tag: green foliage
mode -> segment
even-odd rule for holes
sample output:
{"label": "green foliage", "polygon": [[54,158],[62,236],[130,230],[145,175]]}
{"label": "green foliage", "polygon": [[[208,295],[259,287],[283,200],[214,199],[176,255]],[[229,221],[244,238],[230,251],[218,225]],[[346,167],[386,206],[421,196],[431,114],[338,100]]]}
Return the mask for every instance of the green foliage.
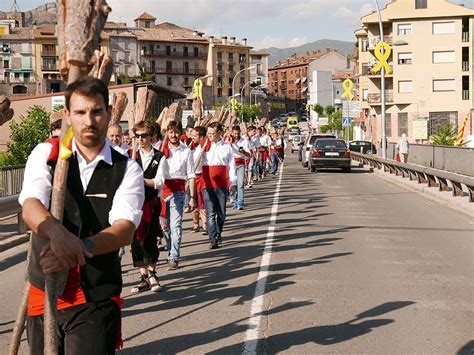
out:
{"label": "green foliage", "polygon": [[8,148],[8,153],[5,160],[6,165],[16,165],[25,164],[29,155],[36,145],[46,140],[49,134],[50,120],[50,114],[42,106],[32,106],[27,112],[26,118],[22,118],[21,123],[11,122],[10,127],[11,132],[10,141],[7,146]]}
{"label": "green foliage", "polygon": [[319,127],[321,133],[328,133],[326,132],[330,131],[330,125],[322,125],[321,127],[320,125],[320,129]]}
{"label": "green foliage", "polygon": [[54,112],[58,112],[63,109],[64,109],[64,105],[55,105],[52,110]]}
{"label": "green foliage", "polygon": [[261,108],[260,105],[245,105],[247,104],[242,105],[238,104],[236,111],[237,115],[238,116],[240,121],[246,122],[250,122],[254,119],[258,118],[261,112]]}
{"label": "green foliage", "polygon": [[450,124],[446,124],[438,129],[438,130],[431,138],[431,142],[434,146],[435,145],[454,146],[456,135],[457,137],[457,132],[456,128],[452,125]]}
{"label": "green foliage", "polygon": [[121,84],[129,84],[131,82],[130,77],[124,74],[119,74],[119,78],[121,82]]}
{"label": "green foliage", "polygon": [[330,105],[328,105],[327,107],[326,105],[325,112],[328,117],[330,117],[335,113],[335,109],[334,106]]}
{"label": "green foliage", "polygon": [[320,116],[318,117],[322,117],[324,114],[324,110],[323,106],[322,106],[319,104],[315,104],[313,108],[313,110]]}
{"label": "green foliage", "polygon": [[[153,75],[148,73],[142,72],[140,76],[141,81],[154,81]],[[124,83],[123,81],[122,83]]]}
{"label": "green foliage", "polygon": [[11,154],[8,152],[3,152],[5,153],[0,153],[0,166],[8,166],[13,164],[10,164],[11,158]]}

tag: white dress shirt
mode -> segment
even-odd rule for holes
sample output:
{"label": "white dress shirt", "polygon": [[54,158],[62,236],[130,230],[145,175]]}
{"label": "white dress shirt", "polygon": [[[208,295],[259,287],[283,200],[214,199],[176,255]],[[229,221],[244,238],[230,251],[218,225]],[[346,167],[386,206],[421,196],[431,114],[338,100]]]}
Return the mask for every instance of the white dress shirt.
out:
{"label": "white dress shirt", "polygon": [[206,152],[203,156],[201,166],[227,166],[229,170],[229,178],[231,186],[235,186],[237,179],[236,172],[235,159],[234,154],[230,145],[224,142],[224,140],[220,140],[218,143],[212,142],[210,150]]}
{"label": "white dress shirt", "polygon": [[172,179],[177,179],[188,180],[196,177],[195,174],[193,155],[191,151],[184,143],[180,142],[179,146],[175,148],[170,143],[169,148],[170,155],[169,158],[162,158],[155,178],[154,179],[155,188],[158,189],[162,187],[165,180]]}
{"label": "white dress shirt", "polygon": [[201,174],[202,172],[202,164],[198,163],[196,167],[196,163],[198,160],[199,156],[201,153],[202,149],[200,145],[199,145],[192,151],[193,157],[193,161],[195,165],[195,173],[197,174]]}
{"label": "white dress shirt", "polygon": [[[133,223],[136,229],[140,222],[142,215],[141,209],[144,202],[144,194],[143,171],[135,161],[128,159],[125,174],[122,181],[117,190],[114,197],[108,220],[111,226],[116,220],[127,220]],[[24,176],[23,187],[19,197],[19,202],[22,206],[26,199],[31,198],[35,198],[39,200],[47,210],[49,209],[52,187],[52,177],[50,168],[47,164],[47,160],[53,146],[49,143],[40,143],[31,153],[26,164]],[[79,152],[73,138],[72,147],[72,151],[77,157],[81,180],[84,192],[85,191],[98,163],[102,160],[107,164],[112,165],[111,147],[110,141],[106,139],[102,150],[93,161],[88,164]]]}
{"label": "white dress shirt", "polygon": [[250,143],[250,148],[253,149],[257,149],[261,146],[260,139],[261,138],[256,135],[255,135],[251,138]]}
{"label": "white dress shirt", "polygon": [[263,146],[269,148],[271,146],[272,142],[271,137],[267,135],[262,135],[264,136],[260,137],[260,142],[261,146]]}
{"label": "white dress shirt", "polygon": [[240,140],[235,142],[231,145],[235,158],[247,159],[247,155],[240,153],[240,148],[244,148],[243,149],[246,153],[250,153],[250,148],[248,140],[245,137],[241,136]]}

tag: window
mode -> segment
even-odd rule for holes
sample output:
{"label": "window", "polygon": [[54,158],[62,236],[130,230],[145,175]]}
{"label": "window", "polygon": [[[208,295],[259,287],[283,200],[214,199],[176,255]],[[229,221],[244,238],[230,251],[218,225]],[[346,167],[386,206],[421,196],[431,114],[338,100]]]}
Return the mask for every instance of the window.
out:
{"label": "window", "polygon": [[13,87],[13,94],[25,94],[27,93],[27,89],[26,86],[21,85],[17,85]]}
{"label": "window", "polygon": [[172,86],[172,77],[167,77],[167,86]]}
{"label": "window", "polygon": [[184,77],[184,82],[183,83],[185,87],[189,86],[189,77]]}
{"label": "window", "polygon": [[368,95],[368,89],[363,89],[362,92],[363,101],[367,101]]}
{"label": "window", "polygon": [[262,72],[262,64],[256,64],[256,71],[257,75],[260,75]]}
{"label": "window", "polygon": [[392,132],[391,128],[392,126],[391,124],[392,118],[390,113],[386,113],[385,116],[385,123],[386,135],[387,137],[391,137],[392,135],[391,131]]}
{"label": "window", "polygon": [[412,93],[413,91],[413,82],[411,81],[399,81],[398,84],[399,87],[398,90],[399,93]]}
{"label": "window", "polygon": [[170,61],[166,61],[166,71],[167,73],[171,73],[172,71],[172,62]]}
{"label": "window", "polygon": [[30,73],[23,73],[24,82],[29,82],[30,80]]}
{"label": "window", "polygon": [[399,113],[398,114],[398,136],[401,137],[403,133],[404,134],[407,134],[408,137],[408,113],[405,113],[401,112]]}
{"label": "window", "polygon": [[231,52],[229,53],[228,54],[228,58],[229,62],[233,62],[234,60],[233,53]]}
{"label": "window", "polygon": [[233,64],[229,64],[229,70],[230,72],[234,71],[234,65]]}
{"label": "window", "polygon": [[401,65],[405,65],[412,64],[412,53],[399,53],[398,56],[398,64]]}
{"label": "window", "polygon": [[412,34],[412,25],[410,24],[398,24],[398,34],[399,36],[410,35]]}
{"label": "window", "polygon": [[456,87],[456,83],[455,79],[434,79],[433,82],[433,92],[438,92],[455,91]]}
{"label": "window", "polygon": [[31,69],[31,58],[29,57],[22,57],[22,69]]}
{"label": "window", "polygon": [[433,60],[433,63],[437,64],[440,63],[454,63],[455,61],[455,51],[434,51],[432,56]]}
{"label": "window", "polygon": [[197,57],[199,56],[199,48],[198,47],[194,47],[194,56]]}
{"label": "window", "polygon": [[3,60],[3,68],[8,69],[9,67],[9,60]]}
{"label": "window", "polygon": [[183,56],[188,56],[188,48],[186,45],[183,49]]}
{"label": "window", "polygon": [[171,46],[166,46],[166,55],[171,55]]}
{"label": "window", "polygon": [[427,7],[427,0],[416,0],[415,3],[415,8],[418,9],[426,9]]}
{"label": "window", "polygon": [[368,41],[367,39],[363,39],[362,42],[362,52],[367,52],[368,50]]}
{"label": "window", "polygon": [[452,22],[434,22],[432,27],[433,35],[452,34],[456,33],[455,32],[455,23],[454,21]]}
{"label": "window", "polygon": [[223,88],[218,88],[217,91],[217,95],[218,97],[222,97],[223,96],[222,89]]}
{"label": "window", "polygon": [[430,136],[436,133],[441,127],[447,125],[445,124],[450,124],[457,129],[458,127],[458,114],[455,110],[451,112],[429,112],[429,132]]}
{"label": "window", "polygon": [[222,52],[217,52],[217,60],[220,62],[222,62]]}

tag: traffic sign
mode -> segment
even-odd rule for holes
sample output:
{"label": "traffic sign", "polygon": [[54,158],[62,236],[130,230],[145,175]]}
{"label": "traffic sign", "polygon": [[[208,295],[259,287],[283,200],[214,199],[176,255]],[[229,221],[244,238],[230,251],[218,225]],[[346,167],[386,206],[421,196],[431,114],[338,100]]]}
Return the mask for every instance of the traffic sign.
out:
{"label": "traffic sign", "polygon": [[342,120],[342,126],[350,126],[351,124],[351,119],[346,117],[343,117]]}

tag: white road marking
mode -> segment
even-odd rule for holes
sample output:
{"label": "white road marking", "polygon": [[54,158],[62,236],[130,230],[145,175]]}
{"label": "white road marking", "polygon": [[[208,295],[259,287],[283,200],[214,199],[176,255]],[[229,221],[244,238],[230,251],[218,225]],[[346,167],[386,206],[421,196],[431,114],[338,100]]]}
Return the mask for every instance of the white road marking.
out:
{"label": "white road marking", "polygon": [[262,257],[254,295],[251,306],[250,317],[248,323],[248,328],[245,335],[245,346],[242,354],[254,354],[256,353],[259,336],[259,330],[261,318],[262,316],[264,296],[271,258],[274,236],[275,227],[277,220],[277,216],[279,204],[280,189],[283,173],[283,163],[280,168],[280,174],[275,190],[269,225]]}

